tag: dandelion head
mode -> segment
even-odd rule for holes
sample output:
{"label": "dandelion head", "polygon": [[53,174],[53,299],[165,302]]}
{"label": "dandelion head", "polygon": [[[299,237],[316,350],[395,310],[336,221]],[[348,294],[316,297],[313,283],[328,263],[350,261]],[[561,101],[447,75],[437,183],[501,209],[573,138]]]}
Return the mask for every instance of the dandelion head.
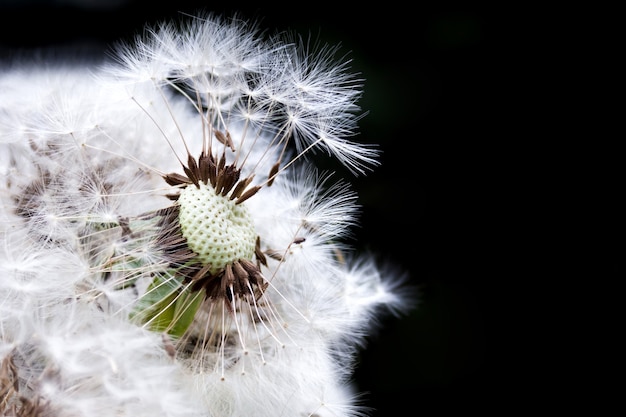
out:
{"label": "dandelion head", "polygon": [[[7,278],[0,286],[0,360],[0,392],[23,404],[19,415],[43,415],[42,403],[60,415],[90,414],[96,407],[116,415],[136,412],[139,406],[168,415],[257,416],[364,416],[349,383],[354,355],[383,305],[395,312],[409,304],[395,276],[387,278],[370,258],[353,254],[347,239],[358,215],[357,196],[347,181],[315,168],[313,154],[335,158],[357,176],[377,165],[377,148],[350,140],[357,128],[361,80],[350,72],[346,61],[335,62],[335,48],[317,47],[285,33],[265,37],[253,23],[208,14],[186,20],[181,26],[163,22],[128,44],[119,44],[112,52],[114,60],[73,70],[52,66],[35,71],[5,71],[0,80],[23,80],[26,91],[38,91],[29,102],[20,91],[10,92],[0,114],[3,133],[0,186],[2,253]],[[172,383],[159,387],[162,403],[146,408],[145,401],[153,401],[154,384],[134,375],[133,367],[141,367],[146,379],[172,377]],[[103,409],[102,398],[115,398]],[[71,337],[71,348],[59,342]],[[186,400],[202,407],[182,405]]]}

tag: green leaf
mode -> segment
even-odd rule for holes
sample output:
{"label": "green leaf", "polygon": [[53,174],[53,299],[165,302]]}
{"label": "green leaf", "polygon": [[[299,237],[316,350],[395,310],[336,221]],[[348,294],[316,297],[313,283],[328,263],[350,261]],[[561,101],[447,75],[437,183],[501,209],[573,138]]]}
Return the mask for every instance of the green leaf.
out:
{"label": "green leaf", "polygon": [[190,326],[203,299],[200,292],[192,292],[183,286],[181,280],[173,274],[156,275],[144,294],[138,302],[130,316],[131,319],[145,325],[151,330],[157,332],[166,332],[174,338],[180,338]]}
{"label": "green leaf", "polygon": [[181,337],[186,331],[191,324],[203,300],[202,293],[201,291],[192,292],[187,289],[180,294],[180,296],[176,301],[174,308],[173,325],[168,333],[175,338]]}

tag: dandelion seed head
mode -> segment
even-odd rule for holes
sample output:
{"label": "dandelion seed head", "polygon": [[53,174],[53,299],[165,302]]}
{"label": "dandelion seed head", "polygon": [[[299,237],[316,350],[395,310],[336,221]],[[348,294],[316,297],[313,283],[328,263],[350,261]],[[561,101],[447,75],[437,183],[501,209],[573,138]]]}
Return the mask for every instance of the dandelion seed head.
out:
{"label": "dandelion seed head", "polygon": [[349,71],[349,60],[337,56],[338,48],[326,47],[284,33],[268,36],[254,23],[207,14],[149,28],[131,43],[117,45],[111,52],[114,60],[91,66],[28,66],[0,73],[0,86],[8,97],[0,105],[0,340],[0,388],[10,386],[10,404],[43,405],[53,415],[265,417],[310,416],[356,417],[365,414],[349,384],[357,346],[361,346],[383,306],[399,312],[408,301],[399,294],[400,280],[390,279],[369,256],[357,257],[348,241],[360,208],[349,181],[316,169],[313,154],[321,152],[336,159],[357,175],[377,165],[378,150],[352,140],[357,128],[361,80]]}

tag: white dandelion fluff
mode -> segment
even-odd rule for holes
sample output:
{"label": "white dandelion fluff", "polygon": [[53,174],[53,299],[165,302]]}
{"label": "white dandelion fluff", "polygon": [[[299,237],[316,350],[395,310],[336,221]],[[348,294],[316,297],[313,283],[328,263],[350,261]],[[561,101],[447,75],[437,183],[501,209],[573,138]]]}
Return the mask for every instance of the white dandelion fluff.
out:
{"label": "white dandelion fluff", "polygon": [[350,383],[355,353],[384,309],[398,313],[409,306],[399,275],[381,268],[369,254],[356,254],[347,242],[358,216],[357,196],[347,181],[315,168],[310,155],[317,152],[337,159],[355,174],[364,174],[377,164],[377,148],[350,140],[357,128],[361,80],[349,72],[348,62],[336,61],[336,48],[314,47],[286,33],[265,38],[254,23],[207,14],[176,25],[167,22],[147,30],[147,35],[113,49],[113,60],[97,65],[38,65],[21,62],[0,72],[0,414],[23,416],[319,416],[359,416],[367,414]]}

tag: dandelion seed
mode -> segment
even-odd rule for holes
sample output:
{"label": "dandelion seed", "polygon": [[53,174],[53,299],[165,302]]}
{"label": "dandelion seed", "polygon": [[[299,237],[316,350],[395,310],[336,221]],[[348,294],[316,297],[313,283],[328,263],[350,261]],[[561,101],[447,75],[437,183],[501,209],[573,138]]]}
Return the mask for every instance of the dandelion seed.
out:
{"label": "dandelion seed", "polygon": [[[0,85],[12,86],[0,105],[1,158],[0,205],[1,260],[0,301],[0,411],[26,415],[55,415],[288,416],[356,416],[365,415],[349,385],[354,354],[383,306],[398,312],[409,306],[396,275],[386,279],[372,259],[353,254],[345,239],[357,221],[356,195],[345,181],[314,169],[309,154],[320,151],[336,158],[355,174],[363,174],[377,164],[377,149],[348,140],[356,131],[361,80],[349,73],[347,62],[335,61],[336,48],[315,47],[286,34],[264,38],[256,25],[208,14],[185,21],[181,27],[163,23],[132,43],[114,49],[115,62],[69,71],[64,67],[6,70],[0,76]],[[36,93],[30,101],[13,85],[17,81]]]}

